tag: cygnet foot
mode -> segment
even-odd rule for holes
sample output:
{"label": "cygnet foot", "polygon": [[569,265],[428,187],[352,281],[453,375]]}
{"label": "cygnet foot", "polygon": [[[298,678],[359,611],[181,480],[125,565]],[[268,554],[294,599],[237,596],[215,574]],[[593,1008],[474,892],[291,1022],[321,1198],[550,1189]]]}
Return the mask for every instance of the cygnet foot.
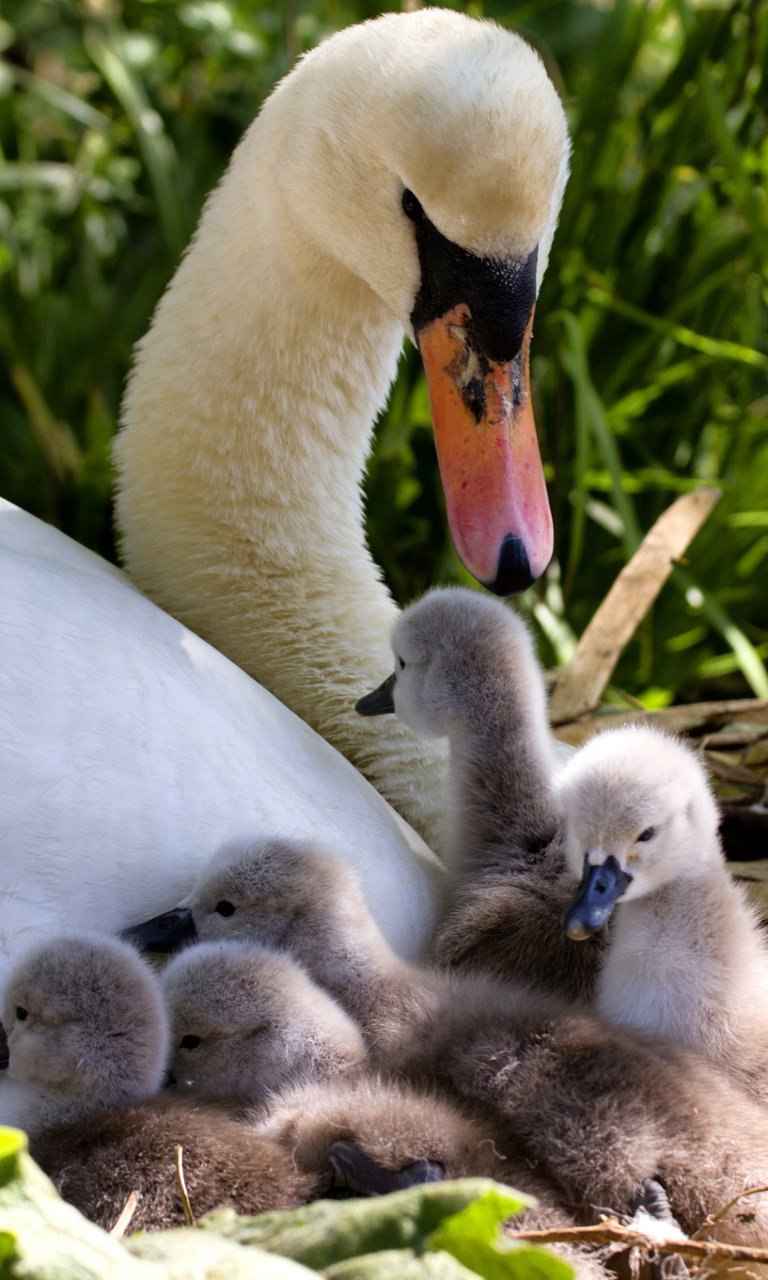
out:
{"label": "cygnet foot", "polygon": [[[632,1216],[627,1222],[628,1226],[654,1238],[669,1240],[683,1240],[687,1238],[673,1213],[666,1190],[659,1180],[649,1178],[644,1181],[641,1192],[631,1201]],[[650,1264],[650,1280],[685,1280],[689,1275],[689,1271],[683,1259],[677,1253],[654,1257]]]}
{"label": "cygnet foot", "polygon": [[421,1159],[398,1170],[387,1169],[351,1141],[339,1140],[328,1149],[328,1161],[331,1167],[331,1198],[345,1198],[349,1196],[369,1196],[380,1195],[422,1184],[442,1181],[445,1177],[445,1167],[434,1161]]}
{"label": "cygnet foot", "polygon": [[677,1230],[681,1230],[680,1226],[673,1214],[667,1192],[661,1182],[655,1179],[649,1178],[644,1181],[641,1192],[632,1200],[630,1207],[634,1218],[643,1211],[653,1219],[670,1224]]}

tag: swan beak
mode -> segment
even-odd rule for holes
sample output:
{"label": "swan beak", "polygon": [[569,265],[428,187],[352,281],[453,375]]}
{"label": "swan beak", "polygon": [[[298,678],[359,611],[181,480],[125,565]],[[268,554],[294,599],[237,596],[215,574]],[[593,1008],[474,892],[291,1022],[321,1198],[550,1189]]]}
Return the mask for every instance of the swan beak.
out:
{"label": "swan beak", "polygon": [[533,317],[532,306],[519,353],[508,363],[492,362],[476,345],[470,308],[462,303],[415,331],[428,382],[437,454],[446,501],[448,521],[456,551],[464,566],[479,582],[498,595],[508,595],[526,589],[543,573],[553,553],[553,525],[537,438],[530,393],[529,354]]}
{"label": "swan beak", "polygon": [[360,698],[355,705],[355,709],[361,716],[374,716],[395,713],[394,690],[396,676],[394,672],[374,690]]}
{"label": "swan beak", "polygon": [[129,927],[121,932],[122,938],[143,950],[155,953],[172,953],[197,936],[195,925],[190,908],[176,908],[135,926]]}
{"label": "swan beak", "polygon": [[585,856],[583,876],[573,900],[563,916],[562,924],[567,936],[574,941],[583,941],[601,930],[608,920],[614,907],[634,878],[623,869],[616,858],[610,854],[602,863],[595,865],[589,864],[589,854]]}

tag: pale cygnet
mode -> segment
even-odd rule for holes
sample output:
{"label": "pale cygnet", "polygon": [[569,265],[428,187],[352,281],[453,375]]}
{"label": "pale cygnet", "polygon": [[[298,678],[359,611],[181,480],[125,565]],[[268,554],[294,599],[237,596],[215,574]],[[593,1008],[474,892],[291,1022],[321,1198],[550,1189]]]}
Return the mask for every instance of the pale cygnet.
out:
{"label": "pale cygnet", "polygon": [[405,610],[392,631],[395,671],[379,689],[359,700],[356,709],[367,716],[392,712],[420,734],[450,739],[450,778],[446,800],[450,837],[449,866],[456,868],[450,888],[447,914],[437,934],[433,954],[442,964],[470,964],[570,997],[590,999],[600,958],[601,939],[580,950],[557,925],[571,892],[564,874],[563,845],[550,785],[558,767],[548,721],[544,679],[525,622],[501,601],[464,588],[434,590]]}
{"label": "pale cygnet", "polygon": [[647,726],[629,726],[597,735],[572,757],[556,782],[566,836],[566,854],[570,871],[582,881],[564,918],[564,927],[574,940],[590,936],[611,919],[610,943],[597,984],[596,1007],[610,1021],[667,1037],[705,1054],[759,1094],[768,1095],[768,949],[755,911],[728,872],[718,837],[718,811],[700,758],[681,742]]}
{"label": "pale cygnet", "polygon": [[31,951],[18,963],[5,989],[1,1018],[7,1034],[9,1056],[8,1079],[0,1080],[0,1122],[33,1130],[148,1098],[160,1089],[164,1076],[169,1043],[167,1021],[160,988],[151,970],[130,945],[108,937],[61,936]]}
{"label": "pale cygnet", "polygon": [[245,1102],[259,1102],[269,1093],[291,1082],[332,1078],[357,1070],[366,1059],[361,1030],[327,992],[320,989],[293,959],[252,942],[216,941],[189,948],[173,959],[161,977],[172,1027],[171,1070],[179,1085],[190,1086],[209,1097],[238,1098]]}
{"label": "pale cygnet", "polygon": [[[586,1222],[593,1219],[596,1206],[626,1213],[648,1180],[658,1178],[670,1193],[673,1209],[687,1231],[698,1228],[707,1213],[750,1186],[768,1183],[767,1110],[708,1063],[680,1047],[612,1027],[555,999],[488,975],[410,967],[393,955],[371,919],[355,875],[345,861],[299,842],[261,840],[230,847],[219,856],[210,877],[192,893],[191,914],[200,935],[253,937],[286,948],[362,1025],[374,1068],[398,1073],[419,1087],[439,1088],[491,1119],[500,1152],[522,1149],[540,1175],[556,1183],[569,1209]],[[733,1216],[718,1221],[714,1231],[723,1238],[757,1242],[768,1229],[768,1201],[756,1197],[750,1223]]]}

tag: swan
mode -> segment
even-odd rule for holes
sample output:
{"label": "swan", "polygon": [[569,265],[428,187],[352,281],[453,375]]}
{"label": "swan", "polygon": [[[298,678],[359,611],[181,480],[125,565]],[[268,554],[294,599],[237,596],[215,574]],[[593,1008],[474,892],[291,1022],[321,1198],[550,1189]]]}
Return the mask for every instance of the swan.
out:
{"label": "swan", "polygon": [[528,629],[520,617],[500,601],[463,588],[435,589],[405,609],[391,633],[395,668],[380,687],[358,700],[357,710],[368,717],[392,712],[419,734],[448,738],[450,748],[448,803],[452,844],[445,850],[450,871],[446,909],[431,954],[443,964],[480,966],[575,999],[591,999],[603,944],[600,938],[581,948],[562,933],[559,921],[573,890],[565,865],[563,841],[552,785],[562,762],[549,728],[545,684]]}
{"label": "swan", "polygon": [[162,975],[162,987],[173,1031],[171,1070],[176,1080],[211,1097],[236,1098],[255,1104],[288,1082],[330,1080],[359,1071],[367,1056],[361,1034],[353,1020],[289,958],[254,943],[231,941],[202,943],[175,956]]}
{"label": "swan", "polygon": [[[551,527],[533,429],[527,374],[530,315],[548,256],[567,171],[569,145],[563,109],[538,57],[522,40],[492,24],[440,9],[388,15],[342,32],[305,57],[274,93],[241,143],[137,354],[117,443],[118,509],[127,566],[135,582],[181,622],[152,607],[118,572],[6,503],[0,507],[2,726],[0,789],[0,985],[15,954],[38,934],[67,925],[115,930],[175,905],[219,843],[251,829],[317,837],[355,861],[388,939],[411,958],[425,947],[435,921],[441,874],[426,847],[286,707],[336,744],[438,851],[445,753],[393,722],[380,732],[355,716],[351,704],[386,665],[386,632],[397,612],[364,545],[360,483],[372,423],[388,392],[404,330],[417,339],[431,377],[434,415],[454,537],[471,571],[500,589],[524,584],[550,557]],[[275,692],[281,706],[201,640],[198,632]],[[497,426],[483,427],[483,403]],[[505,404],[515,423],[505,435]]]}
{"label": "swan", "polygon": [[405,332],[418,343],[429,381],[437,447],[453,540],[468,570],[497,592],[521,589],[541,573],[552,554],[552,528],[528,389],[528,351],[534,302],[548,258],[567,173],[569,144],[563,108],[538,56],[523,40],[495,25],[436,7],[388,15],[339,32],[307,55],[276,89],[238,146],[223,180],[208,200],[193,240],[137,351],[116,443],[117,513],[127,571],[150,597],[236,662],[342,751],[437,850],[440,846],[444,753],[393,722],[377,733],[353,714],[352,703],[386,664],[386,637],[397,611],[366,548],[362,526],[361,483],[373,422],[385,401]]}
{"label": "swan", "polygon": [[763,1098],[768,1096],[768,951],[756,912],[728,872],[718,836],[719,815],[701,759],[687,745],[649,726],[626,726],[597,735],[567,762],[556,783],[564,825],[568,868],[582,880],[563,921],[573,940],[590,936],[611,918],[611,933],[597,982],[596,1006],[601,1015],[615,1023],[664,1036],[699,1051]]}
{"label": "swan", "polygon": [[2,1000],[2,1021],[8,1041],[8,1077],[0,1079],[0,1122],[34,1132],[52,1123],[75,1121],[92,1113],[149,1098],[162,1086],[169,1044],[168,1028],[163,999],[152,971],[130,945],[115,939],[81,935],[63,935],[31,949],[14,968]]}
{"label": "swan", "polygon": [[[642,1202],[648,1183],[658,1177],[684,1230],[697,1230],[711,1209],[768,1180],[768,1134],[765,1107],[706,1060],[678,1045],[615,1027],[552,996],[484,974],[408,966],[391,952],[372,920],[353,870],[345,861],[309,843],[263,839],[233,847],[216,859],[209,878],[202,876],[191,897],[190,922],[201,939],[252,939],[284,949],[353,1016],[363,1031],[373,1069],[395,1073],[418,1087],[436,1088],[494,1122],[498,1149],[522,1152],[540,1174],[556,1183],[568,1209],[583,1221],[591,1221],[596,1205],[629,1212]],[[750,1221],[734,1211],[712,1226],[716,1238],[758,1244],[768,1228],[768,1196],[750,1203]]]}

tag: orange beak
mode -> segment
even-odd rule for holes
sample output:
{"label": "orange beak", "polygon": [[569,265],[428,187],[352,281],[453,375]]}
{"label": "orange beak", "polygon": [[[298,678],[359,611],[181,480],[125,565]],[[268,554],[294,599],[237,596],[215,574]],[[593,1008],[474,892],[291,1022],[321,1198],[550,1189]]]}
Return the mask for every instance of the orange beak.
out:
{"label": "orange beak", "polygon": [[417,339],[427,377],[438,458],[452,538],[461,562],[478,581],[501,596],[523,590],[539,577],[551,559],[553,548],[553,527],[532,410],[529,380],[529,353],[533,316],[531,309],[520,354],[510,363],[494,363],[473,347],[473,325],[469,307],[462,303],[417,330]]}

